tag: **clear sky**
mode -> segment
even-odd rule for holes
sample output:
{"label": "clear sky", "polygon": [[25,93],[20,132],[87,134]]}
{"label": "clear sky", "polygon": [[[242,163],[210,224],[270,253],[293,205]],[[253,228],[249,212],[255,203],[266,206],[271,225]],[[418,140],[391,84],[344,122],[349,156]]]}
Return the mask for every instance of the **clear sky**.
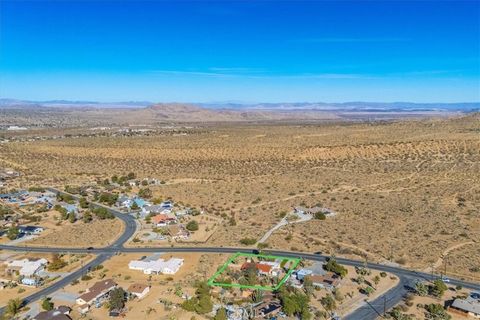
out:
{"label": "clear sky", "polygon": [[116,101],[134,100],[200,102],[241,101],[245,102],[316,101],[332,102],[351,101],[480,102],[480,1],[353,1],[294,1],[219,1],[213,2],[189,1],[48,1],[16,1],[0,0],[0,97],[37,100],[54,99]]}

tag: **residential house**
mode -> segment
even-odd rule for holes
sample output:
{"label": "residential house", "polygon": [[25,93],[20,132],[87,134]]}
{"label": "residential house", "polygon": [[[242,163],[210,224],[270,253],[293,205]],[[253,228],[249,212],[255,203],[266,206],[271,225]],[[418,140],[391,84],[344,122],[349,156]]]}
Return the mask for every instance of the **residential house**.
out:
{"label": "residential house", "polygon": [[480,319],[480,293],[476,292],[472,292],[466,299],[461,299],[459,298],[455,299],[448,309],[450,312],[461,315],[465,317]]}
{"label": "residential house", "polygon": [[28,286],[36,287],[40,284],[38,279],[34,278],[25,277],[21,279],[21,283]]}
{"label": "residential house", "polygon": [[304,277],[308,275],[326,275],[327,271],[323,269],[323,263],[316,263],[311,266],[301,269],[296,272],[296,276],[298,280],[303,281]]}
{"label": "residential house", "polygon": [[70,307],[64,306],[60,306],[58,307],[53,309],[49,311],[45,311],[41,312],[35,316],[34,315],[33,320],[71,320],[71,318],[69,315],[71,311]]}
{"label": "residential house", "polygon": [[335,288],[340,284],[341,278],[337,275],[335,273],[329,272],[327,274],[323,275],[309,275],[305,277],[308,278],[312,281],[313,285],[320,288],[324,288],[329,290],[333,290]]}
{"label": "residential house", "polygon": [[185,209],[175,210],[175,214],[178,218],[183,217],[187,215],[190,215],[192,212],[193,211],[189,208],[183,208]]}
{"label": "residential house", "polygon": [[150,214],[154,215],[159,214],[166,214],[170,212],[170,210],[166,209],[160,205],[149,205],[142,208],[142,213],[146,215]]}
{"label": "residential house", "polygon": [[83,313],[87,312],[92,304],[96,302],[100,302],[108,297],[110,292],[117,287],[117,283],[116,283],[111,279],[106,279],[108,280],[103,280],[96,283],[93,286],[86,290],[86,292],[77,298],[76,302],[79,306],[79,312]]}
{"label": "residential house", "polygon": [[172,239],[177,240],[185,240],[189,238],[191,236],[190,235],[189,231],[185,229],[183,225],[175,224],[173,225],[168,225],[167,228],[168,232]]}
{"label": "residential house", "polygon": [[128,288],[127,292],[128,292],[139,299],[141,299],[147,295],[150,290],[150,286],[149,285],[134,283]]}
{"label": "residential house", "polygon": [[299,206],[294,208],[294,212],[296,213],[314,215],[320,212],[325,214],[326,216],[333,215],[334,215],[334,212],[331,210],[327,208],[316,206],[310,208],[306,207]]}
{"label": "residential house", "polygon": [[306,276],[312,275],[313,271],[308,269],[301,269],[296,272],[296,278],[301,281],[303,281]]}
{"label": "residential house", "polygon": [[176,223],[177,221],[175,215],[171,214],[160,214],[153,216],[151,220],[155,226],[159,227],[163,227],[168,225],[169,224]]}
{"label": "residential house", "polygon": [[253,311],[255,319],[256,318],[261,318],[270,319],[280,313],[282,309],[282,307],[279,301],[271,301],[273,302],[263,303],[255,307]]}
{"label": "residential house", "polygon": [[278,270],[277,270],[270,264],[262,263],[264,262],[258,263],[246,262],[241,266],[241,270],[246,270],[252,267],[253,265],[257,270],[257,272],[261,275],[275,276],[278,275]]}
{"label": "residential house", "polygon": [[7,273],[14,273],[18,272],[19,275],[26,277],[31,277],[44,270],[44,266],[49,262],[44,258],[38,259],[32,259],[30,260],[26,258],[19,260],[13,260],[5,262],[7,266]]}
{"label": "residential house", "polygon": [[116,204],[119,207],[130,208],[133,203],[133,199],[132,201],[128,196],[124,195],[122,195],[118,197]]}
{"label": "residential house", "polygon": [[28,235],[35,235],[39,234],[44,231],[44,228],[39,226],[18,226],[19,232]]}
{"label": "residential house", "polygon": [[147,201],[141,198],[137,197],[135,197],[132,201],[132,206],[134,202],[139,208],[142,208],[151,204]]}
{"label": "residential house", "polygon": [[151,260],[133,260],[129,262],[129,269],[136,270],[141,270],[145,274],[175,274],[180,268],[183,264],[184,260],[177,258],[172,258],[167,261],[163,259]]}

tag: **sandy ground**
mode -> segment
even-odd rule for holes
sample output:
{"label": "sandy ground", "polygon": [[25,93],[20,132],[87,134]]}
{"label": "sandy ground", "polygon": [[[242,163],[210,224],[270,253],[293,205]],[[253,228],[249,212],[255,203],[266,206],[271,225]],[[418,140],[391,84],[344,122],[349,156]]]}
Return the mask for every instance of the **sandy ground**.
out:
{"label": "sandy ground", "polygon": [[40,246],[65,247],[87,247],[92,246],[97,247],[106,246],[110,244],[121,235],[124,225],[119,219],[114,219],[112,220],[95,220],[87,224],[83,223],[82,221],[78,221],[73,224],[66,222],[61,226],[57,226],[54,230],[53,228],[46,230],[37,238],[24,243],[27,245]]}
{"label": "sandy ground", "polygon": [[[198,254],[166,254],[161,255],[162,259],[167,259],[171,257],[181,258],[185,259],[184,264],[176,275],[145,275],[140,271],[128,269],[128,263],[132,260],[139,259],[143,256],[140,254],[123,254],[115,256],[104,264],[102,269],[92,273],[94,279],[86,281],[82,281],[78,284],[65,287],[64,291],[70,293],[78,295],[96,282],[102,277],[105,279],[111,278],[126,290],[132,283],[150,284],[151,290],[147,296],[141,300],[134,300],[127,302],[127,319],[171,319],[170,317],[174,316],[178,319],[190,319],[192,315],[179,308],[166,309],[164,304],[158,301],[168,301],[175,305],[184,302],[182,298],[174,293],[179,287],[182,294],[193,295],[195,290],[193,286],[196,280],[204,280],[211,276],[215,272],[218,265],[227,259],[227,255],[213,254],[206,255]],[[94,308],[88,313],[88,317],[92,319],[109,319],[107,310],[103,308],[98,309]],[[75,305],[67,302],[59,300],[55,302],[70,305],[75,311],[74,316],[79,316]],[[194,316],[198,319],[205,319],[197,315]]]}
{"label": "sandy ground", "polygon": [[[242,238],[258,239],[281,219],[281,213],[299,205],[311,206],[319,203],[337,213],[335,217],[322,221],[315,220],[281,228],[266,241],[270,247],[343,255],[355,254],[358,260],[367,253],[371,261],[390,260],[403,266],[423,270],[438,261],[447,249],[460,243],[480,241],[480,167],[479,114],[463,118],[439,119],[385,123],[342,124],[235,125],[203,127],[190,130],[188,136],[100,137],[10,143],[0,146],[0,159],[15,168],[24,168],[18,184],[27,187],[34,181],[59,186],[107,178],[133,171],[140,177],[153,177],[168,183],[151,187],[154,194],[164,199],[171,197],[176,202],[182,202],[187,206],[204,209],[209,214],[222,217],[223,221],[209,240],[210,245],[238,246]],[[469,261],[468,256],[478,256],[475,245],[465,245],[451,252],[447,256],[462,252],[459,261],[446,260],[448,272],[480,278],[478,262]],[[439,273],[443,266],[434,270]],[[234,224],[227,223],[234,218]]]}
{"label": "sandy ground", "polygon": [[[413,315],[416,319],[425,319],[425,312],[424,308],[417,307],[418,303],[423,305],[432,303],[444,305],[446,301],[454,299],[454,297],[462,294],[466,295],[470,294],[468,290],[461,290],[460,293],[450,288],[444,295],[441,299],[439,299],[429,296],[415,296],[413,300],[413,305],[410,307],[408,307],[408,310],[402,313]],[[453,320],[463,320],[467,318],[452,312],[447,312],[451,316]]]}

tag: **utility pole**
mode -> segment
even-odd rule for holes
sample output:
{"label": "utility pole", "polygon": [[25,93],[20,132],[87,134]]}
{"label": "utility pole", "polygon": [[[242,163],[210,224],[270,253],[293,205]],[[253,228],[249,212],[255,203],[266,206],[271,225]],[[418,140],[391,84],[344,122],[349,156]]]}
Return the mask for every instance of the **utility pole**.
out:
{"label": "utility pole", "polygon": [[444,275],[446,278],[447,274],[447,260],[445,256],[444,261]]}

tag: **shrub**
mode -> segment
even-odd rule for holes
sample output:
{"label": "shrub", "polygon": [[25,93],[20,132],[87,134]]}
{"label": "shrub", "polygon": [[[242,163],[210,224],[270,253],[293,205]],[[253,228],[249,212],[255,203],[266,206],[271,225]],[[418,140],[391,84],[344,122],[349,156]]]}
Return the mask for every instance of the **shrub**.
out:
{"label": "shrub", "polygon": [[192,220],[188,222],[186,226],[186,229],[190,231],[197,231],[199,228],[198,222],[194,220]]}
{"label": "shrub", "polygon": [[244,245],[254,245],[257,241],[256,239],[250,238],[244,238],[240,240],[240,243]]}

